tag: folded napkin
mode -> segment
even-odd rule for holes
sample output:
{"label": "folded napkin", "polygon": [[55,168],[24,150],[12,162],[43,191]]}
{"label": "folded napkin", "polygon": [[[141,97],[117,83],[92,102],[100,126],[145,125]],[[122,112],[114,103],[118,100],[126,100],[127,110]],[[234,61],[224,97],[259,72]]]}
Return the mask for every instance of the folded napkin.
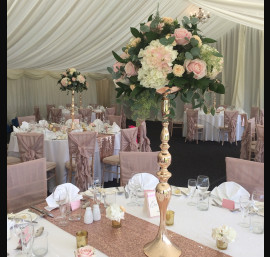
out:
{"label": "folded napkin", "polygon": [[62,109],[62,114],[70,114],[70,110],[66,109]]}
{"label": "folded napkin", "polygon": [[103,111],[99,109],[95,109],[94,112],[99,113],[101,113]]}
{"label": "folded napkin", "polygon": [[105,112],[105,110],[104,106],[100,106],[99,109],[104,112]]}
{"label": "folded napkin", "polygon": [[[70,183],[66,183],[59,185],[55,190],[56,196],[59,196],[59,193],[64,191],[59,191],[64,188],[67,190],[70,203],[71,202],[76,201],[82,199],[83,197],[82,195],[78,194],[80,190],[79,188],[74,185]],[[56,203],[56,202],[54,198],[54,194],[52,193],[51,195],[46,198],[46,201],[51,210],[53,209],[51,208],[56,208],[60,206]]]}
{"label": "folded napkin", "polygon": [[18,133],[19,133],[26,132],[24,131],[19,128],[15,128],[17,127],[13,126],[13,132]]}
{"label": "folded napkin", "polygon": [[47,140],[52,140],[57,138],[56,134],[52,131],[51,131],[46,128],[45,129],[43,132],[44,134],[44,139]]}
{"label": "folded napkin", "polygon": [[65,107],[61,105],[57,108],[62,109],[66,108]]}
{"label": "folded napkin", "polygon": [[39,125],[41,125],[43,127],[48,127],[48,122],[45,120],[39,120]]}
{"label": "folded napkin", "polygon": [[23,131],[27,131],[31,128],[29,123],[24,121],[23,120],[21,127],[20,125],[20,129],[25,130]]}
{"label": "folded napkin", "polygon": [[223,199],[228,199],[233,201],[237,203],[239,203],[239,200],[240,196],[250,196],[249,192],[240,185],[234,182],[230,181],[231,182],[225,182],[216,187],[212,190],[211,195],[215,196],[215,200],[219,199],[221,203]]}
{"label": "folded napkin", "polygon": [[129,191],[134,189],[135,188],[139,187],[143,189],[144,190],[154,190],[159,182],[159,181],[154,175],[147,173],[139,173],[137,174],[136,174],[130,179],[126,188]]}
{"label": "folded napkin", "polygon": [[85,108],[93,110],[94,108],[90,105],[89,105]]}
{"label": "folded napkin", "polygon": [[109,130],[110,132],[115,133],[119,132],[121,129],[114,121],[112,125],[112,126]]}

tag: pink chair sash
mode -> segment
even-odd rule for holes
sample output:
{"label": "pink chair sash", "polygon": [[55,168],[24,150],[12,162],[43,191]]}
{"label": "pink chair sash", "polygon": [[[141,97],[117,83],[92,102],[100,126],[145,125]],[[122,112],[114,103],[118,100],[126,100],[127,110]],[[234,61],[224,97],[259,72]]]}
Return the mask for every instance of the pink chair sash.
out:
{"label": "pink chair sash", "polygon": [[259,116],[259,123],[260,125],[264,125],[264,109],[260,109]]}
{"label": "pink chair sash", "polygon": [[17,138],[20,155],[21,159],[23,162],[41,158],[43,158],[44,154],[44,135],[40,133],[34,133],[30,132],[32,133],[17,133]]}
{"label": "pink chair sash", "polygon": [[49,111],[51,111],[51,118],[52,122],[56,123],[60,123],[60,122],[62,115],[62,109],[54,108],[53,108]]}
{"label": "pink chair sash", "polygon": [[255,149],[255,159],[253,159],[257,162],[264,162],[264,126],[262,125],[257,125],[256,127],[257,137],[257,141]]}
{"label": "pink chair sash", "polygon": [[47,120],[51,119],[50,118],[51,112],[51,108],[56,106],[54,104],[52,105],[47,104]]}
{"label": "pink chair sash", "polygon": [[234,142],[236,137],[236,129],[238,114],[239,114],[238,111],[226,111],[225,109],[224,114],[224,126],[228,126],[228,127],[230,131],[228,137],[230,143]]}
{"label": "pink chair sash", "polygon": [[91,167],[89,164],[89,160],[91,156],[94,160],[95,146],[96,142],[97,134],[96,132],[74,132],[68,134],[68,136],[69,152],[71,156],[75,155],[76,168],[75,179],[76,186],[81,190],[79,191],[84,191],[88,189],[88,183],[92,181],[91,174]]}
{"label": "pink chair sash", "polygon": [[196,129],[196,125],[198,121],[198,110],[188,109],[186,110],[187,120],[187,131],[186,138],[187,140],[192,141],[194,138],[195,133]]}
{"label": "pink chair sash", "polygon": [[261,163],[252,161],[244,160],[236,158],[227,157],[225,158],[226,166],[226,171],[227,181],[233,181],[239,184],[245,188],[249,193],[252,193],[255,189],[258,190],[264,191],[264,163]]}
{"label": "pink chair sash", "polygon": [[18,118],[18,122],[21,127],[23,121],[28,122],[34,121],[35,123],[36,119],[34,115],[29,116],[19,117]]}
{"label": "pink chair sash", "polygon": [[121,124],[122,116],[110,115],[107,116],[107,117],[110,123],[110,125],[112,125],[114,121],[121,129]]}
{"label": "pink chair sash", "polygon": [[121,129],[121,140],[120,151],[125,151],[129,152],[131,151],[136,152],[140,151],[138,149],[138,145],[136,141],[137,140],[138,128],[139,127],[134,127],[136,128]]}
{"label": "pink chair sash", "polygon": [[7,212],[17,212],[29,207],[30,205],[34,205],[43,202],[47,196],[46,163],[45,157],[40,159],[35,160],[7,166]]}
{"label": "pink chair sash", "polygon": [[119,154],[120,158],[120,182],[121,186],[123,186],[127,184],[129,179],[136,173],[149,173],[155,176],[158,171],[159,171],[160,167],[158,163],[158,156],[159,152],[126,152],[121,152],[121,150]]}
{"label": "pink chair sash", "polygon": [[146,129],[146,124],[144,120],[138,128],[139,133],[140,137],[139,146],[140,144],[140,151],[143,152],[150,152],[152,151],[150,145],[150,141],[148,137],[145,135],[147,134]]}
{"label": "pink chair sash", "polygon": [[248,160],[249,158],[249,154],[251,150],[250,147],[252,139],[252,133],[256,132],[255,131],[255,118],[254,118],[247,120],[247,126],[246,124],[245,129],[242,135],[241,141],[240,158],[243,159]]}
{"label": "pink chair sash", "polygon": [[260,120],[259,114],[260,116],[259,111],[260,113],[260,108],[258,107],[251,107],[250,119],[251,118],[255,118],[255,122],[256,124],[259,123],[259,118]]}
{"label": "pink chair sash", "polygon": [[34,109],[34,114],[36,123],[37,121],[38,123],[40,119],[41,121],[40,113],[40,111],[39,107],[35,106]]}
{"label": "pink chair sash", "polygon": [[87,122],[88,124],[91,123],[92,111],[91,109],[80,109],[79,108],[78,113],[82,115],[82,117],[83,121],[86,117],[88,120]]}

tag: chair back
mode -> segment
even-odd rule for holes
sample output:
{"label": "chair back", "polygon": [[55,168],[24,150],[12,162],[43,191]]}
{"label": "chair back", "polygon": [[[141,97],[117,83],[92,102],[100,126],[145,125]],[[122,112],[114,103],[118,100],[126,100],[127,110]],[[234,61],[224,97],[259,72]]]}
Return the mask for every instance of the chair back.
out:
{"label": "chair back", "polygon": [[119,154],[120,160],[120,184],[121,186],[125,186],[133,175],[137,173],[142,173],[146,172],[156,176],[156,173],[159,171],[160,167],[158,163],[158,156],[159,152],[145,152],[147,153],[139,152],[121,152],[120,150]]}
{"label": "chair back", "polygon": [[[82,115],[80,114],[74,114],[74,119],[79,119],[80,122],[82,119]],[[65,121],[69,120],[67,119],[72,119],[71,116],[71,114],[64,114]]]}
{"label": "chair back", "polygon": [[259,116],[259,123],[260,125],[264,125],[264,109],[260,109]]}
{"label": "chair back", "polygon": [[[75,158],[75,164],[76,168],[75,181],[76,185],[81,191],[85,191],[88,189],[88,185],[92,180],[94,173],[94,161],[95,149],[97,133],[88,131],[86,132],[72,132],[68,134],[69,155],[70,157],[70,167],[72,167],[72,158]],[[92,158],[92,163],[93,164],[89,165],[89,159]]]}
{"label": "chair back", "polygon": [[139,136],[139,146],[140,152],[150,152],[152,151],[150,145],[150,139],[146,136],[147,134],[146,122],[144,120],[138,128]]}
{"label": "chair back", "polygon": [[191,103],[188,103],[184,104],[184,111],[186,111],[188,109],[192,109],[192,104]]}
{"label": "chair back", "polygon": [[99,105],[97,104],[90,104],[92,103],[88,104],[93,107],[94,109]]}
{"label": "chair back", "polygon": [[122,129],[126,129],[126,116],[124,112],[123,107],[121,107],[121,114],[122,118],[121,123],[121,127]]}
{"label": "chair back", "polygon": [[66,107],[68,107],[68,108],[72,106],[72,104],[68,103],[67,102]]}
{"label": "chair back", "polygon": [[224,113],[224,127],[228,127],[228,128],[230,131],[228,135],[229,142],[231,143],[235,141],[236,139],[236,128],[238,116],[239,112],[235,110],[236,111],[231,111],[225,110]]}
{"label": "chair back", "polygon": [[246,127],[247,125],[247,114],[246,113],[242,113],[241,115],[240,113],[241,119],[241,126]]}
{"label": "chair back", "polygon": [[46,161],[44,157],[40,159],[34,160],[12,165],[7,166],[7,213],[20,211],[32,205],[38,204],[44,201],[47,196],[47,183],[46,176],[47,178],[46,167]]}
{"label": "chair back", "polygon": [[107,117],[111,126],[113,123],[114,121],[121,129],[121,126],[122,116],[112,115],[108,115]]}
{"label": "chair back", "polygon": [[116,108],[114,107],[109,107],[111,108],[106,108],[105,113],[105,117],[107,117],[109,115],[115,115],[116,113]]}
{"label": "chair back", "polygon": [[195,129],[196,131],[196,126],[198,122],[198,110],[191,109],[187,109],[186,111],[187,121],[187,130],[186,139],[190,141],[194,139]]}
{"label": "chair back", "polygon": [[138,127],[133,127],[135,128],[121,129],[121,138],[120,151],[125,151],[130,152],[130,151],[134,152],[138,152],[139,151],[138,148],[137,138],[138,132]]}
{"label": "chair back", "polygon": [[44,156],[44,134],[40,133],[17,133],[17,138],[19,151],[20,153],[20,157],[23,162],[37,159],[45,157]]}
{"label": "chair back", "polygon": [[244,131],[242,135],[241,141],[240,158],[243,159],[247,160],[249,159],[249,155],[251,150],[250,147],[251,147],[252,137],[253,133],[255,133],[255,118],[254,118],[247,120],[247,124]]}
{"label": "chair back", "polygon": [[46,105],[47,109],[47,120],[51,119],[50,118],[51,112],[51,108],[55,107],[55,105],[53,104],[48,104]]}
{"label": "chair back", "polygon": [[34,107],[34,111],[35,121],[38,122],[40,121],[38,120],[41,120],[40,114],[40,110],[38,106],[36,106]]}
{"label": "chair back", "polygon": [[52,108],[51,111],[51,121],[55,123],[60,123],[62,115],[62,109],[54,108]]}
{"label": "chair back", "polygon": [[260,116],[259,118],[260,113],[258,112],[260,112],[260,108],[258,107],[251,107],[250,118],[255,118],[255,122],[256,124],[259,123],[259,120]]}
{"label": "chair back", "polygon": [[87,119],[87,124],[91,123],[92,111],[93,110],[89,109],[85,108],[87,109],[80,109],[79,108],[78,113],[81,114],[82,118],[83,121],[86,117]]}
{"label": "chair back", "polygon": [[226,174],[227,180],[225,181],[231,181],[235,182],[239,184],[243,187],[244,187],[251,195],[254,190],[264,191],[264,163],[254,162],[255,161],[244,160],[236,158],[227,157],[225,158],[226,166]]}
{"label": "chair back", "polygon": [[255,159],[253,159],[257,162],[264,162],[264,126],[262,125],[257,124],[256,126],[257,140],[255,148]]}
{"label": "chair back", "polygon": [[34,115],[32,115],[30,116],[18,117],[18,122],[20,127],[21,126],[23,121],[28,122],[28,123],[32,121],[34,121],[35,123],[36,119]]}

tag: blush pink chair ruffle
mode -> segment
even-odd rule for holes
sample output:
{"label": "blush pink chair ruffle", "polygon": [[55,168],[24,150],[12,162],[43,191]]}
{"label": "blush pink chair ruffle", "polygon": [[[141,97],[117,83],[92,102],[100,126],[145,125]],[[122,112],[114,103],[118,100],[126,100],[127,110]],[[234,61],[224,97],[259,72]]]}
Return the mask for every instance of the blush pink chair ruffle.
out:
{"label": "blush pink chair ruffle", "polygon": [[264,191],[264,163],[254,162],[255,161],[244,160],[236,158],[227,157],[225,158],[226,166],[226,173],[227,181],[231,181],[235,182],[239,184],[243,187],[244,187],[251,195],[254,190]]}
{"label": "blush pink chair ruffle", "polygon": [[78,113],[82,115],[82,120],[86,120],[84,119],[87,118],[87,122],[88,124],[91,123],[92,114],[92,110],[90,109],[80,109],[79,108]]}
{"label": "blush pink chair ruffle", "polygon": [[139,136],[139,146],[140,152],[150,152],[152,151],[150,145],[150,140],[147,136],[146,133],[147,135],[146,123],[144,120],[138,128]]}
{"label": "blush pink chair ruffle", "polygon": [[255,148],[255,159],[253,159],[257,162],[261,162],[264,163],[264,126],[262,125],[258,125],[256,126],[257,140]]}
{"label": "blush pink chair ruffle", "polygon": [[7,212],[17,212],[29,207],[31,205],[42,203],[47,196],[46,164],[45,158],[40,159],[34,160],[12,165],[7,165]]}
{"label": "blush pink chair ruffle", "polygon": [[246,124],[245,129],[242,135],[241,142],[240,157],[241,159],[250,160],[251,156],[251,148],[253,135],[255,134],[255,118],[254,118],[247,120],[247,126]]}
{"label": "blush pink chair ruffle", "polygon": [[[97,134],[96,132],[74,132],[68,134],[68,140],[70,159],[70,167],[73,167],[72,161],[72,157],[75,156],[75,182],[76,186],[81,190],[79,191],[84,191],[88,189],[88,184],[92,181],[94,169],[93,168],[95,149]],[[90,158],[92,158],[92,165],[89,165]]]}
{"label": "blush pink chair ruffle", "polygon": [[48,121],[51,117],[51,108],[53,108],[54,107],[55,109],[55,105],[53,103],[52,105],[48,104],[46,105],[47,109],[47,119]]}
{"label": "blush pink chair ruffle", "polygon": [[260,108],[258,107],[251,107],[250,118],[251,120],[251,118],[255,118],[255,123],[258,124],[260,120]]}
{"label": "blush pink chair ruffle", "polygon": [[51,121],[55,123],[60,123],[62,115],[62,109],[55,108],[51,108]]}
{"label": "blush pink chair ruffle", "polygon": [[121,129],[121,126],[122,116],[112,115],[108,115],[107,117],[111,126],[113,123],[114,121]]}

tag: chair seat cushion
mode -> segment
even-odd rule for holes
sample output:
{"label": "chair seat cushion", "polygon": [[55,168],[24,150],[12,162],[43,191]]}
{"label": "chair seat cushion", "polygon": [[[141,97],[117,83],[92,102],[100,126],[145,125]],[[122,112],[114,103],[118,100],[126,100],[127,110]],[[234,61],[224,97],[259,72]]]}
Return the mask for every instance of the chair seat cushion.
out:
{"label": "chair seat cushion", "polygon": [[11,156],[7,156],[7,165],[9,165],[21,163],[21,159],[16,157]]}
{"label": "chair seat cushion", "polygon": [[119,155],[114,155],[106,157],[101,161],[106,164],[113,165],[113,166],[116,165],[120,165],[120,160]]}
{"label": "chair seat cushion", "polygon": [[56,168],[56,163],[54,162],[50,162],[46,161],[46,171],[49,171]]}

